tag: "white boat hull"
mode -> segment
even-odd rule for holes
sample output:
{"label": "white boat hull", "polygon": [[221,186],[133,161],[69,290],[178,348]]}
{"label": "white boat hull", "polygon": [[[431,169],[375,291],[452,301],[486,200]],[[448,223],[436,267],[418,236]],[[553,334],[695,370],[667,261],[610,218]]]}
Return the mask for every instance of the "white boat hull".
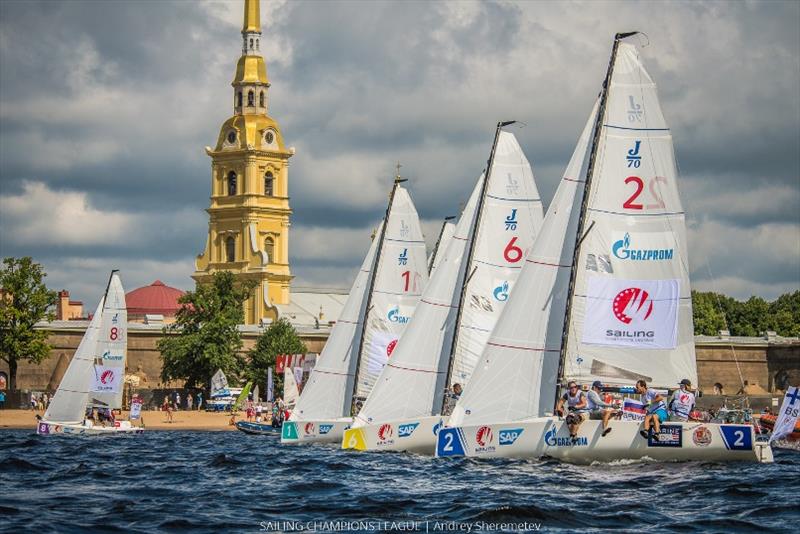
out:
{"label": "white boat hull", "polygon": [[751,425],[716,424],[691,422],[686,423],[672,422],[661,424],[662,432],[655,438],[645,439],[640,435],[641,423],[633,421],[610,421],[612,431],[602,438],[602,422],[593,420],[586,421],[580,426],[576,442],[570,439],[567,424],[561,419],[549,417],[520,422],[443,428],[439,430],[436,451],[436,456],[503,457],[532,458],[548,456],[572,463],[611,462],[621,460],[650,459],[660,461],[739,461],[772,462],[772,451],[768,444],[756,441],[754,429]]}
{"label": "white boat hull", "polygon": [[37,425],[37,434],[41,435],[64,434],[103,435],[122,434],[139,434],[144,432],[145,428],[131,426],[128,421],[117,422],[114,426],[101,426],[76,423],[60,423],[44,421],[39,421]]}
{"label": "white boat hull", "polygon": [[352,423],[352,418],[342,418],[333,420],[321,420],[309,421],[305,420],[289,421],[285,421],[282,426],[281,437],[281,443],[293,444],[316,443],[340,443],[344,434],[345,430],[349,428]]}
{"label": "white boat hull", "polygon": [[346,430],[342,439],[342,448],[363,451],[403,451],[421,454],[433,455],[436,447],[436,434],[443,425],[443,417],[439,415],[364,426]]}

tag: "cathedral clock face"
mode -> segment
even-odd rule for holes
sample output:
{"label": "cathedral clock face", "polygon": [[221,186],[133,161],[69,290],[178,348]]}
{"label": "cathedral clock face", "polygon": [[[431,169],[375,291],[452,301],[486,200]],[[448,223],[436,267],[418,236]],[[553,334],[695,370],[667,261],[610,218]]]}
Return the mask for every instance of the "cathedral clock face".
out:
{"label": "cathedral clock face", "polygon": [[235,130],[230,130],[227,135],[227,139],[228,143],[232,144],[235,143],[237,136]]}
{"label": "cathedral clock face", "polygon": [[265,135],[265,140],[267,144],[271,145],[274,141],[274,133],[271,131],[267,131]]}

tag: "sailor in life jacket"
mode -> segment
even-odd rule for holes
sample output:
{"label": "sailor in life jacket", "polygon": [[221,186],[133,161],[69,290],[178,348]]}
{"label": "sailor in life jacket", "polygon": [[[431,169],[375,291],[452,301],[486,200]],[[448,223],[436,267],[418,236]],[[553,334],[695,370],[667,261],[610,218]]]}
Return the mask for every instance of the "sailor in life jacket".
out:
{"label": "sailor in life jacket", "polygon": [[695,395],[691,391],[691,383],[689,379],[683,379],[680,383],[680,389],[674,392],[669,403],[669,417],[670,421],[680,421],[684,422],[688,421],[690,414],[695,406]]}

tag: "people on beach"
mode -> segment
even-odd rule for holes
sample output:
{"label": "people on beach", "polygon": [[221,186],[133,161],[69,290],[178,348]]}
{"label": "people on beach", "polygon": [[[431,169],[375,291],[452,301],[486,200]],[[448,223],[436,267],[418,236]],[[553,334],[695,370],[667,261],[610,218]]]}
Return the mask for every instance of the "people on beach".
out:
{"label": "people on beach", "polygon": [[0,409],[4,409],[5,402],[6,398],[6,395],[4,391],[0,390]]}
{"label": "people on beach", "polygon": [[610,433],[612,429],[608,425],[609,419],[616,413],[617,405],[605,401],[601,398],[600,393],[604,385],[599,381],[594,381],[587,395],[587,407],[589,411],[589,418],[595,420],[601,420],[603,425],[603,431],[600,437],[604,437]]}
{"label": "people on beach", "polygon": [[187,393],[186,403],[187,411],[191,411],[193,408],[193,399],[191,393]]}
{"label": "people on beach", "polygon": [[172,408],[170,404],[169,400],[166,396],[162,404],[162,411],[166,412],[167,416],[167,420],[168,424],[173,422],[173,417]]}
{"label": "people on beach", "polygon": [[588,407],[587,397],[574,381],[568,382],[568,391],[563,394],[559,399],[556,412],[563,417],[565,404],[568,412],[565,419],[570,431],[570,437],[574,442],[577,438],[577,434],[581,423],[585,420]]}
{"label": "people on beach", "polygon": [[680,382],[680,388],[674,392],[669,403],[669,421],[676,421],[687,422],[695,406],[695,394],[691,391],[692,385],[690,379],[682,379]]}
{"label": "people on beach", "polygon": [[646,408],[646,413],[643,424],[643,429],[639,433],[646,439],[653,433],[658,434],[660,431],[660,424],[668,419],[668,415],[665,400],[657,390],[647,387],[645,380],[639,380],[636,384],[635,389],[637,393],[641,395]]}

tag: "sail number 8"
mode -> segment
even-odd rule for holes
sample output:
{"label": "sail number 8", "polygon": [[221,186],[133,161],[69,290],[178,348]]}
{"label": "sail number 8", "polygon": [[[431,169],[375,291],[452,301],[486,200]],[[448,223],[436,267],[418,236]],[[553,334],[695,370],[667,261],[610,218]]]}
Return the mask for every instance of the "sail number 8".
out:
{"label": "sail number 8", "polygon": [[625,184],[634,184],[635,190],[623,204],[624,209],[640,210],[661,209],[665,208],[665,204],[660,192],[660,186],[667,183],[666,177],[657,176],[648,180],[648,187],[651,198],[656,202],[646,204],[636,203],[645,188],[645,181],[641,178],[637,176],[630,176],[625,179]]}

